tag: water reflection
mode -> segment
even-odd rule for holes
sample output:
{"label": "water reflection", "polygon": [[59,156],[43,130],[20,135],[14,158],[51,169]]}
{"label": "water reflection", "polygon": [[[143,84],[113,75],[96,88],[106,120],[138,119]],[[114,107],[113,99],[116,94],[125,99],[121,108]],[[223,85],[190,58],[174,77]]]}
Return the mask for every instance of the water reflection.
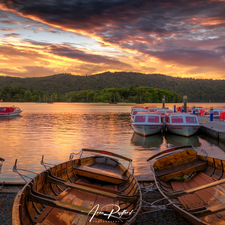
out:
{"label": "water reflection", "polygon": [[1,122],[8,121],[19,120],[21,118],[20,114],[19,116],[15,116],[5,117],[0,117],[0,122],[3,121]]}
{"label": "water reflection", "polygon": [[185,137],[177,135],[171,133],[167,133],[166,132],[165,137],[167,143],[172,145],[173,146],[189,145],[193,145],[195,147],[200,147],[201,145],[200,141],[199,143],[199,138],[197,134],[189,137]]}
{"label": "water reflection", "polygon": [[211,147],[216,146],[223,150],[225,153],[225,143],[221,142],[216,139],[210,137],[204,134],[199,135],[200,139],[201,137],[201,142],[206,141],[210,144]]}
{"label": "water reflection", "polygon": [[159,148],[160,146],[163,142],[163,138],[162,134],[157,134],[145,137],[135,133],[134,131],[132,138],[131,139],[131,143],[135,146],[142,146],[144,148],[150,148],[154,147]]}
{"label": "water reflection", "polygon": [[[100,149],[117,153],[132,159],[135,170],[135,175],[139,178],[144,178],[152,176],[148,163],[146,159],[160,151],[162,151],[169,147],[187,144],[192,144],[196,147],[203,148],[210,154],[217,156],[224,155],[225,145],[207,137],[201,136],[194,136],[187,138],[170,134],[163,135],[159,134],[147,137],[143,137],[133,132],[130,123],[130,115],[131,105],[109,104],[81,104],[75,103],[71,104],[63,103],[46,104],[26,103],[15,103],[24,110],[21,116],[6,118],[0,118],[0,130],[1,136],[0,157],[5,159],[4,165],[2,169],[1,180],[22,180],[19,176],[11,171],[16,158],[18,161],[18,166],[27,169],[37,172],[43,171],[43,167],[40,163],[43,154],[45,157],[45,161],[56,164],[67,161],[71,152],[77,153],[83,148],[91,148]],[[169,108],[173,108],[173,104],[168,105]],[[161,103],[156,106],[161,108]],[[6,105],[9,103],[2,103]]]}

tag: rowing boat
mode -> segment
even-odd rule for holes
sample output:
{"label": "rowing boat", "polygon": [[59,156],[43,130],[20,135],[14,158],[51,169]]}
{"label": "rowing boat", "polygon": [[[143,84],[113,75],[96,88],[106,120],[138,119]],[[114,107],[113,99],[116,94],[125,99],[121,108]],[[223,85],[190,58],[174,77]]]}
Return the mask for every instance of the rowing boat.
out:
{"label": "rowing boat", "polygon": [[225,160],[206,156],[208,154],[203,150],[204,154],[191,146],[178,146],[180,147],[171,148],[157,154],[149,158],[150,166],[153,172],[156,185],[161,194],[168,200],[168,204],[172,205],[174,209],[187,219],[194,224],[213,224],[211,225],[225,224]]}
{"label": "rowing boat", "polygon": [[[131,171],[132,167],[132,160],[126,157],[113,153],[107,151],[91,149],[82,149],[79,158],[73,160],[74,154],[71,154],[69,161],[50,167],[49,168],[42,158],[41,163],[45,166],[46,170],[35,176],[31,181],[27,182],[23,188],[17,195],[14,201],[12,213],[12,225],[46,224],[50,225],[75,224],[129,224],[133,223],[141,207],[142,196],[140,187],[136,179]],[[85,157],[81,157],[83,152],[90,152],[98,155]],[[127,161],[128,167],[123,166],[118,159]],[[18,169],[16,160],[13,171],[21,174]]]}

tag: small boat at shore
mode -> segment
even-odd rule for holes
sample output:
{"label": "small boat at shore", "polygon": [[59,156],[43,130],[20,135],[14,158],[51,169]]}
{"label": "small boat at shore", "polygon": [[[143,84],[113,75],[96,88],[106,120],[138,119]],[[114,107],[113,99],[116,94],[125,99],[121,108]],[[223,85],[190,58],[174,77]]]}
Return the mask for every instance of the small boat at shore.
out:
{"label": "small boat at shore", "polygon": [[190,145],[188,146],[181,146],[168,149],[154,155],[147,160],[150,162],[150,167],[153,172],[155,183],[159,191],[167,201],[166,205],[170,205],[179,213],[193,224],[200,225],[200,224],[204,225],[208,224],[215,225],[224,224],[225,218],[225,174],[224,170],[225,160],[219,158],[209,157],[205,151],[200,152]]}
{"label": "small boat at shore", "polygon": [[0,117],[4,116],[3,117],[7,116],[5,117],[12,116],[16,116],[20,115],[20,113],[24,110],[22,110],[18,107],[16,107],[12,106],[14,107],[0,107]]}
{"label": "small boat at shore", "polygon": [[[130,224],[134,222],[141,207],[142,195],[140,187],[136,179],[133,174],[132,160],[128,158],[108,151],[91,149],[82,149],[80,155],[77,159],[73,159],[75,154],[71,153],[69,161],[53,166],[49,167],[50,164],[43,162],[43,157],[41,163],[45,166],[46,170],[35,176],[31,181],[27,182],[23,188],[17,195],[14,201],[12,212],[12,225],[47,224],[55,224],[59,225],[70,224]],[[86,157],[80,157],[85,152],[89,152],[97,155]],[[126,169],[117,159],[126,161],[128,165]],[[13,170],[22,176],[17,166],[16,160]]]}
{"label": "small boat at shore", "polygon": [[199,124],[197,116],[192,114],[186,113],[174,113],[170,114],[166,114],[166,122],[165,124],[167,131],[183,136],[188,137],[196,133],[199,129],[201,125]]}
{"label": "small boat at shore", "polygon": [[1,172],[1,168],[2,170],[3,162],[6,160],[0,157],[0,174]]}
{"label": "small boat at shore", "polygon": [[135,114],[132,125],[132,127],[135,133],[145,136],[146,136],[158,133],[163,129],[164,124],[161,119],[161,115],[159,113],[149,112],[137,112],[137,114]]}

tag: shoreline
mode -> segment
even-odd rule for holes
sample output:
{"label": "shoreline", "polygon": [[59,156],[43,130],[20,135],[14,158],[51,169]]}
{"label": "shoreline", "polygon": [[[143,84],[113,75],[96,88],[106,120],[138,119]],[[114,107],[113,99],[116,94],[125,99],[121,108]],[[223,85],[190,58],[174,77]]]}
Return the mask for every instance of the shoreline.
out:
{"label": "shoreline", "polygon": [[[145,209],[147,204],[146,205],[143,201],[143,206],[141,210],[137,216],[135,221],[133,225],[159,225],[157,224],[164,225],[178,225],[182,224],[183,225],[189,225],[193,224],[189,222],[173,209],[169,208],[170,209],[163,210],[156,212],[146,213]],[[0,191],[0,208],[1,212],[0,217],[1,225],[10,225],[11,223],[11,216],[13,203],[17,193],[1,193]],[[157,200],[162,199],[162,195],[157,191],[159,190],[154,190],[143,195],[143,200],[149,203],[151,203]],[[18,191],[22,189],[22,186],[8,186],[8,185],[3,188],[6,189],[14,189],[14,190],[18,189]],[[147,187],[151,185],[152,183],[141,182],[142,186]],[[163,201],[161,201],[160,204],[163,204]]]}

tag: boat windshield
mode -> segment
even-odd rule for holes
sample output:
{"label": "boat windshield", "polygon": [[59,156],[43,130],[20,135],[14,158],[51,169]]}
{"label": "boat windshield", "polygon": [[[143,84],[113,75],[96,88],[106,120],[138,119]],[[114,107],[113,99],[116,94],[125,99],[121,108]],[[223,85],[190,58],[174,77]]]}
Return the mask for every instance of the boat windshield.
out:
{"label": "boat windshield", "polygon": [[148,116],[148,122],[151,123],[159,123],[159,116]]}
{"label": "boat windshield", "polygon": [[172,123],[183,123],[183,116],[173,116],[172,119]]}
{"label": "boat windshield", "polygon": [[132,113],[133,116],[137,114],[139,112],[150,112],[147,110],[134,110]]}
{"label": "boat windshield", "polygon": [[0,108],[0,111],[6,111],[6,108]]}
{"label": "boat windshield", "polygon": [[136,116],[135,118],[135,122],[145,122],[146,116]]}
{"label": "boat windshield", "polygon": [[186,123],[197,123],[197,121],[196,117],[186,116],[185,119],[186,119]]}

